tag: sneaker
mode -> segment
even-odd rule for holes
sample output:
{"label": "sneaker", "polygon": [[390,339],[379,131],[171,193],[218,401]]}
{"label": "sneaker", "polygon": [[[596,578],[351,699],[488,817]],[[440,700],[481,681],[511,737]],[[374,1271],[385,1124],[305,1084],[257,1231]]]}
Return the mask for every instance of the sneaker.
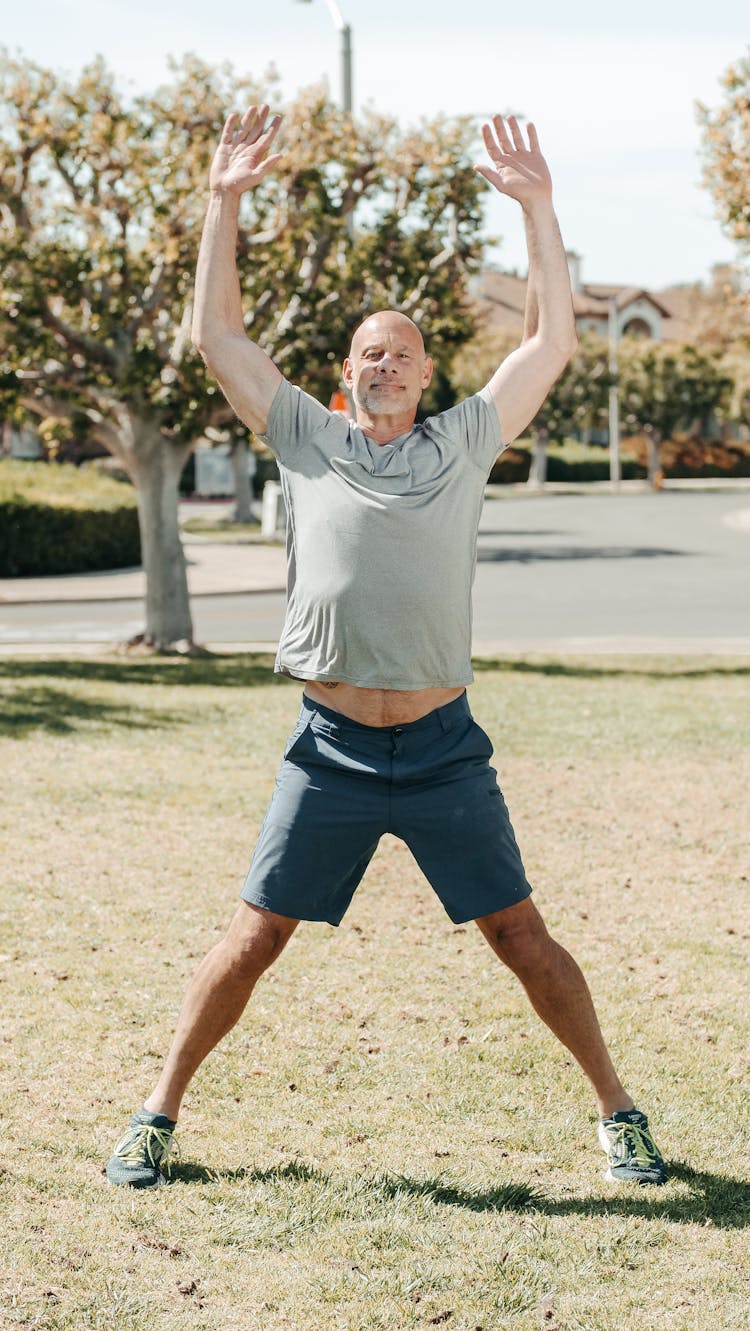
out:
{"label": "sneaker", "polygon": [[110,1183],[116,1185],[127,1185],[137,1188],[157,1187],[165,1180],[159,1166],[168,1156],[174,1144],[173,1135],[176,1124],[164,1115],[152,1113],[144,1109],[133,1115],[129,1128],[117,1144],[106,1168],[106,1175]]}
{"label": "sneaker", "polygon": [[642,1184],[663,1184],[666,1179],[666,1165],[649,1131],[647,1116],[635,1108],[628,1111],[618,1111],[611,1117],[599,1120],[598,1133],[600,1145],[607,1154],[609,1166],[605,1176],[608,1181],[633,1181]]}

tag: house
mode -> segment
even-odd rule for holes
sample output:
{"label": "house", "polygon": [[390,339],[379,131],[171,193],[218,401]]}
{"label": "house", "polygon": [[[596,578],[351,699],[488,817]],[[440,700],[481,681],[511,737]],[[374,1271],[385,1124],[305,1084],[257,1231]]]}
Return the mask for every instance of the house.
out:
{"label": "house", "polygon": [[[611,311],[615,316],[618,336],[636,335],[662,342],[665,335],[665,324],[672,312],[657,295],[637,286],[583,283],[581,275],[581,257],[573,251],[567,251],[576,323],[579,333],[592,332],[604,338],[609,336]],[[484,312],[488,327],[515,339],[522,333],[526,290],[526,278],[513,273],[484,270],[475,282],[473,292]]]}

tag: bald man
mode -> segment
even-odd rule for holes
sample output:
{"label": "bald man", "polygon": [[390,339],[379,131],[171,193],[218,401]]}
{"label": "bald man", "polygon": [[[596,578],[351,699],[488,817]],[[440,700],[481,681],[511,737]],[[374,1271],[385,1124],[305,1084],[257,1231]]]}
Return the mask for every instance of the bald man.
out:
{"label": "bald man", "polygon": [[228,119],[210,173],[210,200],[196,274],[194,341],[238,416],[268,442],[278,458],[288,513],[288,606],[275,669],[305,682],[299,721],[290,736],[238,907],[226,935],[201,963],[187,991],[174,1038],[158,1082],[117,1146],[106,1170],[111,1183],[142,1187],[159,1185],[185,1090],[198,1065],[240,1018],[258,978],[279,955],[301,919],[339,924],[383,833],[395,834],[407,843],[454,924],[474,920],[495,953],[518,977],[537,1013],[575,1057],[592,1085],[600,1116],[599,1135],[611,1179],[661,1184],[666,1172],[645,1118],[619,1080],[602,1037],[586,983],[574,959],[551,938],[535,905],[494,770],[491,741],[472,718],[465,691],[471,680],[471,596],[478,524],[487,476],[496,456],[530,423],[576,347],[567,264],[552,205],[551,179],[532,124],[526,141],[515,118],[496,117],[482,129],[489,162],[476,168],[495,189],[521,203],[528,237],[529,279],[524,339],[479,393],[417,426],[416,411],[433,369],[419,330],[405,314],[391,310],[374,313],[355,331],[342,375],[355,405],[355,420],[330,412],[284,379],[272,360],[245,334],[235,255],[240,197],[262,181],[281,155],[269,153],[281,121],[263,106]]}

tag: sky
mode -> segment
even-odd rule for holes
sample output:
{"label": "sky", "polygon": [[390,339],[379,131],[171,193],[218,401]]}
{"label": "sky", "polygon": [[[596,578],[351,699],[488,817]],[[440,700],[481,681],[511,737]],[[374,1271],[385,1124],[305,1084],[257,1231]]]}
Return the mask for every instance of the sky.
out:
{"label": "sky", "polygon": [[[713,264],[735,259],[735,247],[721,232],[709,193],[701,188],[700,131],[694,116],[696,99],[715,107],[721,102],[720,75],[734,61],[750,54],[750,10],[746,0],[633,0],[613,6],[602,0],[538,0],[528,5],[491,0],[337,0],[352,30],[355,110],[368,103],[409,125],[439,114],[487,114],[512,110],[534,120],[553,175],[557,210],[566,246],[582,256],[584,281],[629,283],[652,288],[707,279]],[[43,65],[73,73],[100,52],[126,88],[146,90],[165,80],[168,56],[192,51],[213,64],[231,60],[238,72],[260,75],[274,65],[285,97],[324,78],[335,98],[340,94],[339,39],[326,0],[224,0],[214,7],[202,0],[29,0],[5,9],[0,35],[2,45]],[[486,229],[502,241],[490,257],[500,268],[526,271],[521,212],[511,200],[489,196]]]}

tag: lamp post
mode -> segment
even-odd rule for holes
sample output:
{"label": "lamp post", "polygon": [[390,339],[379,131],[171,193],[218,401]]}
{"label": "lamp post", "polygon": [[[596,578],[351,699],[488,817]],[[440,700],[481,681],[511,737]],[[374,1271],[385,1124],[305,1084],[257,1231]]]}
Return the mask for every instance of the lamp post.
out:
{"label": "lamp post", "polygon": [[[335,26],[340,33],[341,37],[340,59],[341,63],[341,102],[344,112],[350,114],[353,108],[352,83],[352,30],[350,26],[345,20],[338,5],[335,0],[326,0],[327,5]],[[312,0],[299,0],[300,3],[312,3]]]}
{"label": "lamp post", "polygon": [[608,321],[609,341],[609,369],[613,376],[613,381],[609,390],[609,436],[610,478],[613,489],[618,490],[620,486],[621,472],[619,446],[620,438],[618,385],[616,379],[618,368],[618,344],[619,338],[617,301],[615,296],[611,296],[609,302],[609,317]]}

